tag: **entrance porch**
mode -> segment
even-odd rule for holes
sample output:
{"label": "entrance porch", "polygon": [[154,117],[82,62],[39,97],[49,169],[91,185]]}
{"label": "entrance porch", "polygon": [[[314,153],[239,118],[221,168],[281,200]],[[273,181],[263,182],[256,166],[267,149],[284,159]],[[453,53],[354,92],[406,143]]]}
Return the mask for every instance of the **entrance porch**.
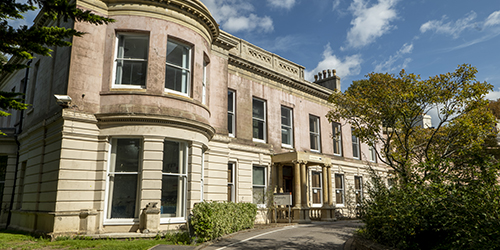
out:
{"label": "entrance porch", "polygon": [[292,193],[292,206],[290,210],[286,207],[280,207],[276,209],[276,214],[273,214],[272,219],[276,218],[278,222],[288,222],[290,220],[297,223],[309,223],[313,220],[330,221],[335,220],[335,207],[333,204],[333,187],[330,158],[323,155],[307,152],[290,152],[272,156],[273,163],[272,174],[273,187],[275,187],[275,193]]}

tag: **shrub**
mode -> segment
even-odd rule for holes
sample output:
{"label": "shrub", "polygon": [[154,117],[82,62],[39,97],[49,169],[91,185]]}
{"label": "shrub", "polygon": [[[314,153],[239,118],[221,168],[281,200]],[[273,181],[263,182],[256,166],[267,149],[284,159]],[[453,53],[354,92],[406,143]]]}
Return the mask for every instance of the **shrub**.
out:
{"label": "shrub", "polygon": [[194,234],[199,238],[199,241],[206,241],[218,238],[224,235],[239,231],[244,229],[253,228],[257,210],[256,205],[251,203],[216,202],[203,202],[196,204],[192,211],[193,215],[191,222],[191,224],[194,230]]}
{"label": "shrub", "polygon": [[372,185],[369,189],[370,198],[366,200],[362,207],[363,220],[366,227],[360,231],[361,235],[382,244],[400,249],[500,249],[500,187],[496,182],[492,183],[479,181],[466,183],[459,183],[444,182],[436,183],[411,183],[390,189],[386,188],[380,179],[374,178]]}

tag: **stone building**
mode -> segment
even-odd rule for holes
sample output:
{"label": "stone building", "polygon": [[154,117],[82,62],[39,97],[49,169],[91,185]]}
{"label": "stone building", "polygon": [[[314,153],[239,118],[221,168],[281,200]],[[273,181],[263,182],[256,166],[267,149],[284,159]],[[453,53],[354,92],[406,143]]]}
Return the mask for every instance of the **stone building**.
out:
{"label": "stone building", "polygon": [[[0,90],[26,92],[26,101],[33,105],[23,112],[14,111],[11,117],[0,120],[1,130],[9,135],[0,138],[0,169],[6,174],[0,175],[2,187],[0,226],[55,235],[68,234],[100,234],[122,232],[158,231],[184,224],[195,203],[206,200],[262,203],[267,190],[293,194],[293,205],[291,215],[281,208],[277,217],[283,221],[309,222],[313,220],[332,220],[338,215],[347,213],[348,201],[363,199],[363,184],[368,179],[367,168],[368,162],[383,173],[385,167],[377,165],[374,151],[351,134],[351,128],[342,121],[331,123],[324,117],[332,105],[327,102],[329,95],[340,88],[340,78],[331,70],[320,73],[315,83],[305,80],[303,67],[222,31],[205,6],[198,0],[140,1],[76,0],[78,7],[113,18],[117,22],[99,26],[76,22],[51,23],[39,15],[35,23],[73,27],[88,34],[72,39],[73,47],[53,48],[52,57],[35,56],[28,69],[0,76]],[[266,219],[261,214],[258,221]]]}

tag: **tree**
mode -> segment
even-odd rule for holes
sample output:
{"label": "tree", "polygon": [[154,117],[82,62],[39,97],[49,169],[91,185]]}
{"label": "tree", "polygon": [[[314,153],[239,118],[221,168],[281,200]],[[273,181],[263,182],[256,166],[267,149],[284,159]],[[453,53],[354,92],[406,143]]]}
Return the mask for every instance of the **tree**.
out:
{"label": "tree", "polygon": [[495,100],[497,101],[492,101],[491,99],[488,105],[488,106],[491,111],[496,118],[496,119],[500,119],[500,99]]}
{"label": "tree", "polygon": [[[352,126],[354,135],[358,136],[361,141],[369,145],[382,144],[381,148],[375,147],[379,159],[397,173],[400,181],[404,183],[413,182],[440,181],[455,179],[474,178],[477,169],[469,166],[468,159],[471,153],[482,149],[486,138],[493,133],[494,117],[488,110],[488,101],[483,98],[492,88],[489,83],[476,81],[476,68],[469,65],[460,65],[455,71],[431,77],[425,80],[414,74],[407,74],[403,69],[398,75],[378,73],[367,74],[368,79],[354,81],[346,92],[333,94],[329,100],[335,107],[327,115],[330,121],[344,120]],[[419,126],[424,116],[433,112],[437,118],[437,123],[431,128]]]}
{"label": "tree", "polygon": [[[52,51],[49,47],[56,46],[72,46],[68,38],[75,36],[82,36],[84,33],[71,28],[67,28],[55,26],[44,26],[41,24],[36,24],[30,27],[24,26],[17,28],[12,27],[7,20],[23,19],[23,13],[40,9],[42,14],[49,20],[64,21],[72,20],[82,22],[86,22],[97,25],[106,24],[114,20],[94,14],[89,11],[85,11],[77,8],[74,1],[66,0],[28,0],[27,3],[18,3],[14,0],[2,0],[0,4],[0,52],[4,60],[6,55],[18,58],[25,59],[17,63],[12,60],[8,63],[1,62],[2,58],[0,58],[0,75],[29,67],[24,61],[32,59],[34,54],[42,56],[50,56]],[[28,104],[23,103],[22,93],[14,93],[0,92],[0,108],[5,110],[12,109],[21,110],[27,108]],[[0,110],[0,116],[7,116],[11,114]]]}
{"label": "tree", "polygon": [[[334,93],[329,100],[336,106],[327,115],[331,121],[344,120],[354,128],[353,133],[369,145],[381,144],[377,150],[378,159],[394,170],[399,180],[393,188],[387,188],[384,181],[373,171],[371,185],[367,185],[369,194],[360,208],[365,227],[359,232],[366,238],[400,249],[500,249],[500,196],[498,152],[497,146],[495,138],[495,118],[488,108],[488,101],[483,98],[493,88],[489,83],[476,81],[477,70],[469,65],[460,65],[455,71],[435,76],[422,80],[418,75],[408,74],[403,70],[397,75],[378,73],[367,74],[368,79],[355,81],[345,93]],[[437,121],[432,128],[421,126],[425,114],[433,114]]]}

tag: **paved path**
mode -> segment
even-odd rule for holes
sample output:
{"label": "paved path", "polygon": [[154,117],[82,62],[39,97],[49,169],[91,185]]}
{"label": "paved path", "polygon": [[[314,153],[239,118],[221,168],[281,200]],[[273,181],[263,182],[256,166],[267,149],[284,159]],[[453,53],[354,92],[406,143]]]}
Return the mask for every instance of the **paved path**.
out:
{"label": "paved path", "polygon": [[[341,250],[346,240],[351,237],[356,228],[360,227],[363,224],[358,221],[348,220],[350,221],[322,222],[317,222],[310,224],[302,224],[291,226],[253,230],[236,233],[225,237],[220,241],[209,245],[207,244],[197,248],[205,250],[230,250],[253,249],[312,249],[316,250],[327,249],[337,249]],[[153,250],[188,249],[195,249],[195,247],[186,247],[162,245],[153,248]]]}

